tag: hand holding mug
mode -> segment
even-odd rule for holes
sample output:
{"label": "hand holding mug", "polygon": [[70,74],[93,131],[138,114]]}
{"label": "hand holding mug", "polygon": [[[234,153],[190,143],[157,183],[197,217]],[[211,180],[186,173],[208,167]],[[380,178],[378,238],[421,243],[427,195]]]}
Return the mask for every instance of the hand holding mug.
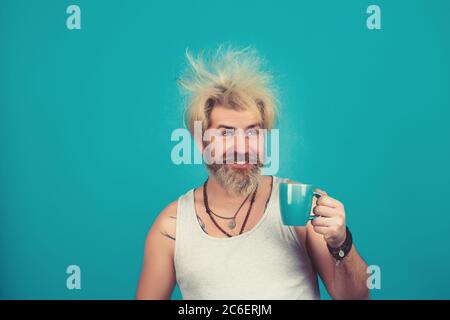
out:
{"label": "hand holding mug", "polygon": [[284,182],[280,184],[280,206],[283,223],[290,226],[304,226],[310,220],[314,231],[324,236],[325,241],[332,247],[338,247],[344,242],[346,235],[345,212],[343,204],[339,201],[327,195],[325,191],[316,188],[312,185],[292,182]]}
{"label": "hand holding mug", "polygon": [[312,211],[315,216],[311,221],[314,231],[324,236],[325,241],[332,247],[336,248],[342,245],[345,240],[346,234],[346,218],[344,205],[338,200],[328,196],[326,192],[319,189],[313,190],[321,195],[316,201],[315,205]]}

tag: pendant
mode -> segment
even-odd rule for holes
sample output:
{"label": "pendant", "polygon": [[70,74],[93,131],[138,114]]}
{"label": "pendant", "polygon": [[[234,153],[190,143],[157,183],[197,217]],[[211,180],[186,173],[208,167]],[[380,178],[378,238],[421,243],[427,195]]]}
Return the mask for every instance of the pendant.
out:
{"label": "pendant", "polygon": [[228,226],[230,229],[234,229],[236,226],[236,224],[235,219],[231,219],[228,224]]}

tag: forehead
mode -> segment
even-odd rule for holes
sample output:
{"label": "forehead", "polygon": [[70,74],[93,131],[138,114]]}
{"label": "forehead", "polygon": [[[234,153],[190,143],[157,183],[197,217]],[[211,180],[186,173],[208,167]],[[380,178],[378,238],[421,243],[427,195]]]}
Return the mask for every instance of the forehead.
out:
{"label": "forehead", "polygon": [[237,128],[245,128],[251,125],[262,122],[261,121],[260,115],[256,113],[249,110],[237,110],[220,106],[215,106],[212,110],[210,116],[211,124],[211,128],[215,128],[220,125],[224,125]]}

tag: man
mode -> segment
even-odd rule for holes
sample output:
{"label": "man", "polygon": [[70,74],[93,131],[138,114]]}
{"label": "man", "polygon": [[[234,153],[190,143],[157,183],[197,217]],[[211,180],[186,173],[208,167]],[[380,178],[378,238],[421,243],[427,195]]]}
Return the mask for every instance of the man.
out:
{"label": "man", "polygon": [[[317,272],[323,281],[330,296],[336,299],[368,299],[366,264],[357,252],[346,224],[344,205],[321,190],[315,190],[322,195],[313,204],[313,213],[317,217],[305,226],[288,227],[282,224],[278,199],[278,186],[283,180],[275,176],[263,176],[261,172],[262,160],[256,142],[260,137],[261,129],[271,129],[276,115],[276,101],[269,74],[262,71],[262,64],[255,52],[248,49],[237,51],[220,47],[210,61],[205,62],[201,57],[197,59],[186,53],[191,67],[180,83],[189,93],[186,122],[192,133],[196,122],[201,123],[202,128],[213,132],[208,139],[197,141],[204,156],[207,150],[211,151],[207,162],[208,178],[203,185],[189,191],[167,206],[159,215],[151,227],[146,240],[143,266],[137,292],[137,299],[169,299],[177,282],[185,299],[319,299]],[[245,143],[236,143],[237,132]]]}

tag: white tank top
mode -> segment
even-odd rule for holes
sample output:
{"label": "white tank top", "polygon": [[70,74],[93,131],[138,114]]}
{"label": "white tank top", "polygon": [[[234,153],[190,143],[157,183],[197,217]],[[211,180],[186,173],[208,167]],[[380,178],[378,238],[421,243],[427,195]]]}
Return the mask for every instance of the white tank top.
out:
{"label": "white tank top", "polygon": [[319,299],[319,292],[317,280],[317,275],[313,269],[306,251],[296,235],[294,228],[283,225],[281,219],[278,194],[280,178],[274,177],[271,196],[263,215],[257,224],[250,230],[240,235],[229,238],[212,237],[203,231],[197,219],[194,203],[194,190],[192,189],[180,197],[178,201],[174,261],[176,273],[176,279],[184,299]]}

